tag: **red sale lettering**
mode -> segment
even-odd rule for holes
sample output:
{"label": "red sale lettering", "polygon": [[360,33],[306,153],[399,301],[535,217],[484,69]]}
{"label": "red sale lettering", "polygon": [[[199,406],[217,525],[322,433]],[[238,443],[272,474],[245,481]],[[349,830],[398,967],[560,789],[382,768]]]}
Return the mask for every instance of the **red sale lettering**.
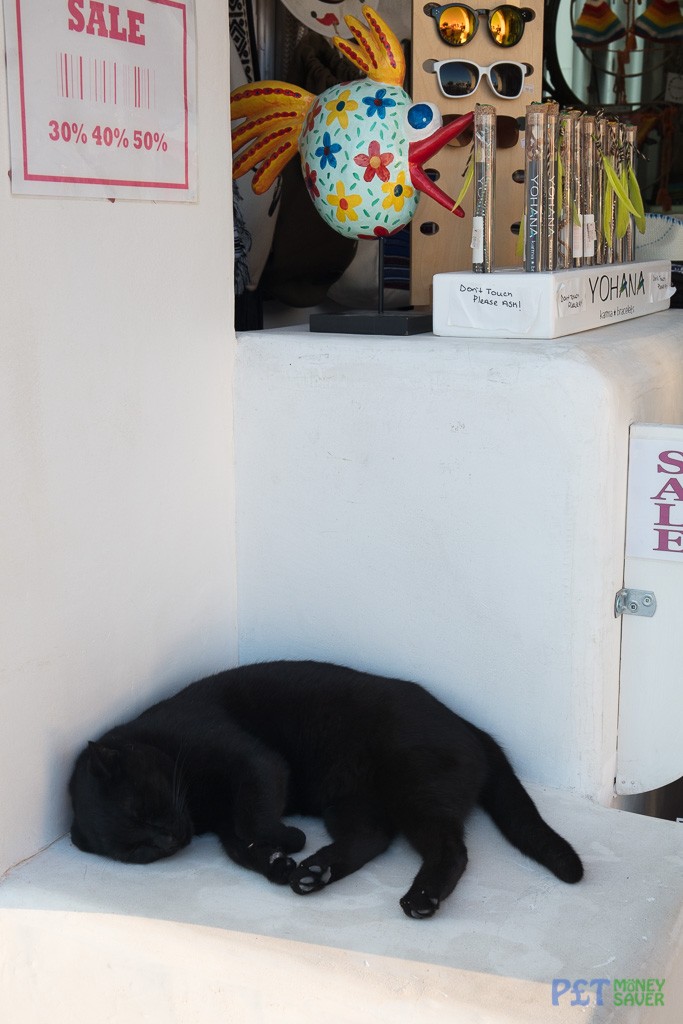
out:
{"label": "red sale lettering", "polygon": [[68,30],[76,32],[83,32],[103,38],[109,38],[141,45],[145,45],[145,37],[141,31],[144,21],[144,14],[130,10],[122,11],[120,7],[111,4],[106,5],[98,0],[88,0],[88,18],[85,13],[86,0],[67,0],[67,7],[69,15]]}
{"label": "red sale lettering", "polygon": [[683,510],[678,503],[683,502],[683,481],[677,477],[683,473],[683,452],[676,450],[666,450],[658,453],[657,473],[668,473],[668,479],[656,494],[652,495],[650,500],[656,503],[657,516],[652,525],[656,540],[656,544],[652,551],[683,554]]}
{"label": "red sale lettering", "polygon": [[[683,452],[679,451],[665,451],[660,453],[658,457],[659,461],[657,468],[657,473],[679,474],[683,472]],[[667,463],[672,468],[664,468]]]}
{"label": "red sale lettering", "polygon": [[659,515],[657,525],[683,529],[683,522],[676,523],[671,521],[671,511],[675,506],[671,504],[658,503]]}
{"label": "red sale lettering", "polygon": [[652,500],[657,501],[661,500],[665,501],[670,498],[676,501],[683,501],[683,484],[679,481],[675,479],[669,479],[667,482],[656,495],[651,496]]}
{"label": "red sale lettering", "polygon": [[85,20],[82,11],[84,0],[68,0],[67,6],[69,14],[68,29],[72,31],[80,32],[84,30],[85,26]]}
{"label": "red sale lettering", "polygon": [[144,16],[141,12],[127,11],[128,23],[128,36],[129,42],[145,45],[145,38],[140,32],[140,28],[144,22]]}
{"label": "red sale lettering", "polygon": [[652,550],[661,551],[683,551],[683,531],[674,531],[666,529],[656,529],[658,540],[657,546]]}

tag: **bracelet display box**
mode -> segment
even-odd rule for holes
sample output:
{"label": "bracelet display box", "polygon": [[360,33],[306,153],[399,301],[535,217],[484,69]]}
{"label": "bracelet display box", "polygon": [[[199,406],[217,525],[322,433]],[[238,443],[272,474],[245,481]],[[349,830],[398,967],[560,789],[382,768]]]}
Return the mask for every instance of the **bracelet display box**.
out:
{"label": "bracelet display box", "polygon": [[580,267],[550,272],[527,273],[520,269],[500,270],[489,274],[458,272],[436,274],[433,279],[433,334],[454,337],[521,338],[554,339],[668,309],[674,290],[671,286],[671,263],[667,260],[650,261]]}

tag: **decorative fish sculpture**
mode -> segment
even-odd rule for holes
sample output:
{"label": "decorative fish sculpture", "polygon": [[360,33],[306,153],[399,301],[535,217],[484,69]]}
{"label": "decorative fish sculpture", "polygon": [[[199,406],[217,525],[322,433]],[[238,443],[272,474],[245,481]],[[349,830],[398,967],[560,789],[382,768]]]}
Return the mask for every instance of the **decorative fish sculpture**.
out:
{"label": "decorative fish sculpture", "polygon": [[236,88],[231,95],[231,116],[236,125],[232,131],[234,179],[255,168],[251,186],[258,195],[266,191],[298,149],[307,190],[319,214],[336,232],[355,238],[375,238],[391,235],[405,227],[415,214],[420,193],[426,193],[457,216],[464,216],[464,210],[432,180],[423,165],[441,148],[464,131],[474,119],[471,111],[445,125],[437,106],[427,102],[413,103],[403,88],[405,60],[398,38],[371,6],[361,8],[368,27],[351,15],[344,17],[353,38],[333,37],[336,48],[367,77],[331,87],[317,96],[295,86],[276,81],[262,81]]}

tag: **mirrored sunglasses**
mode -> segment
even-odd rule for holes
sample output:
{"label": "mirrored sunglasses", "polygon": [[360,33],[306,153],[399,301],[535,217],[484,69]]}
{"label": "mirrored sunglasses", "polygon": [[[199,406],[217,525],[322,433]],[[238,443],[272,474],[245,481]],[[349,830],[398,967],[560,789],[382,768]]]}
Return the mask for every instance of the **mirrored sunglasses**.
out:
{"label": "mirrored sunglasses", "polygon": [[502,99],[515,99],[521,95],[525,79],[532,71],[531,65],[510,61],[497,61],[486,67],[466,60],[429,61],[430,67],[425,65],[425,70],[435,73],[442,94],[448,98],[459,98],[472,95],[477,89],[483,76],[488,78],[489,84],[495,95]]}
{"label": "mirrored sunglasses", "polygon": [[535,13],[532,9],[515,7],[506,3],[493,9],[476,10],[464,4],[452,4],[441,6],[431,3],[424,6],[424,13],[434,18],[439,35],[444,42],[452,46],[462,46],[471,41],[476,33],[479,26],[480,16],[486,16],[488,31],[493,42],[500,47],[511,47],[519,43],[523,36],[526,23],[535,19]]}

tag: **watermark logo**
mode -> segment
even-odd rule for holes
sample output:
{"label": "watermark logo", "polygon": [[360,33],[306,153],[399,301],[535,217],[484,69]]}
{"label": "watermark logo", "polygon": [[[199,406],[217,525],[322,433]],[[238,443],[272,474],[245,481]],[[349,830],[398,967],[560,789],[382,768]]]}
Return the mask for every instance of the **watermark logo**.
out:
{"label": "watermark logo", "polygon": [[584,1007],[589,1005],[602,1006],[664,1006],[664,991],[665,979],[653,978],[632,978],[610,979],[605,978],[577,979],[556,978],[552,980],[551,999],[553,1006],[567,1005]]}

